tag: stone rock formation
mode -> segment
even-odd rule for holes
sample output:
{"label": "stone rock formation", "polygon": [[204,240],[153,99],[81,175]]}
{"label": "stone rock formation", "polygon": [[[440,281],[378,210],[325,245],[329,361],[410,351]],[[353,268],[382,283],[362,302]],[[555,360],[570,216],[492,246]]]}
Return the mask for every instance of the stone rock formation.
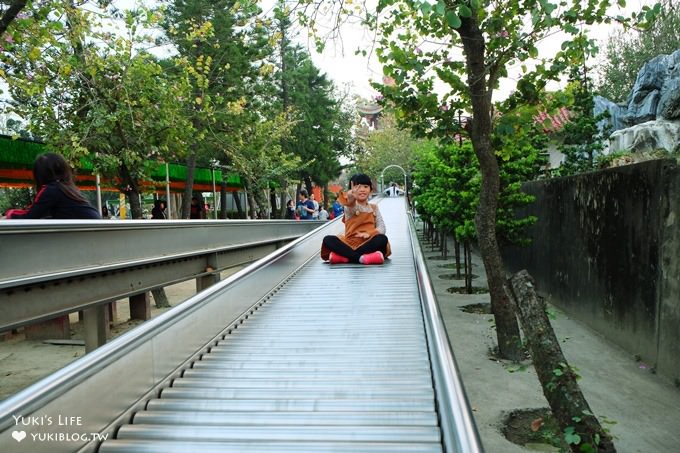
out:
{"label": "stone rock formation", "polygon": [[626,106],[617,104],[601,96],[597,95],[592,98],[594,103],[593,112],[594,116],[597,116],[606,111],[609,113],[609,118],[602,119],[598,124],[598,127],[602,130],[605,126],[609,125],[613,131],[626,128],[627,126],[623,119],[626,114],[627,110]]}
{"label": "stone rock formation", "polygon": [[662,90],[657,109],[657,118],[673,120],[674,119],[680,119],[680,64],[678,64],[676,68],[677,77],[667,79]]}
{"label": "stone rock formation", "polygon": [[609,137],[609,151],[624,151],[649,152],[662,149],[671,152],[675,152],[680,151],[680,121],[673,121],[662,119],[651,121],[616,131]]}
{"label": "stone rock formation", "polygon": [[661,55],[647,62],[639,72],[632,90],[625,106],[615,104],[599,96],[595,98],[594,114],[598,114],[606,110],[610,113],[610,120],[603,120],[602,128],[607,121],[614,131],[610,137],[609,152],[621,151],[648,152],[661,149],[671,152],[680,151],[680,49],[669,55]]}

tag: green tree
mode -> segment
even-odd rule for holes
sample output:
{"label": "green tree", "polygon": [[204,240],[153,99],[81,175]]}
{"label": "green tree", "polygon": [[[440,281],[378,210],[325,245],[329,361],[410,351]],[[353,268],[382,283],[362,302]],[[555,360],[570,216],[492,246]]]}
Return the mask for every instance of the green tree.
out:
{"label": "green tree", "polygon": [[[418,165],[414,175],[415,182],[421,190],[416,198],[420,207],[426,210],[434,224],[446,231],[453,232],[455,240],[461,243],[473,240],[476,236],[474,224],[475,211],[479,201],[480,175],[476,156],[469,140],[462,141],[454,140],[445,145],[439,145],[432,151],[426,148],[418,154]],[[538,176],[546,160],[541,154],[548,140],[533,118],[538,107],[515,107],[512,111],[503,106],[503,113],[495,123],[493,138],[494,148],[501,150],[498,157],[500,173],[500,192],[496,233],[501,244],[524,244],[528,242],[526,227],[536,222],[536,218],[532,216],[521,218],[517,216],[515,210],[533,201],[533,197],[521,192],[521,184]]]}
{"label": "green tree", "polygon": [[[280,114],[276,119],[249,124],[250,130],[246,131],[249,140],[248,144],[234,153],[228,156],[234,169],[244,178],[248,194],[251,218],[269,218],[269,201],[266,196],[272,184],[277,181],[285,179],[300,166],[300,157],[291,153],[287,153],[281,149],[281,140],[290,134],[291,123],[287,119],[285,114]],[[271,206],[272,211],[276,206]]]}
{"label": "green tree", "polygon": [[645,63],[658,56],[671,54],[680,48],[680,6],[676,0],[665,0],[660,3],[661,7],[657,19],[647,29],[637,30],[625,29],[619,30],[608,37],[599,60],[598,71],[599,75],[595,89],[597,93],[617,103],[626,102],[635,82],[638,73]]}
{"label": "green tree", "polygon": [[299,170],[298,175],[311,193],[312,181],[321,186],[339,175],[341,167],[339,158],[342,137],[335,134],[342,134],[346,127],[342,124],[338,124],[340,119],[338,102],[334,98],[334,88],[331,81],[315,67],[308,54],[300,47],[291,50],[286,56],[289,61],[287,66],[289,73],[283,76],[292,78],[288,86],[292,118],[295,123],[289,140],[286,146],[301,158],[302,165]]}
{"label": "green tree", "polygon": [[[411,172],[416,147],[421,144],[423,140],[413,138],[409,131],[397,127],[393,112],[389,109],[385,109],[380,113],[379,128],[373,131],[367,131],[364,137],[360,139],[360,149],[355,153],[354,160],[355,165],[359,171],[373,176],[377,178],[388,165],[399,165],[409,173]],[[390,181],[399,182],[403,181],[404,177],[401,171],[397,169],[391,169],[383,175],[385,184]]]}
{"label": "green tree", "polygon": [[[392,101],[400,112],[399,120],[417,134],[446,141],[456,133],[451,112],[459,110],[470,112],[472,119],[467,130],[480,167],[481,179],[480,198],[475,217],[477,237],[488,281],[500,356],[517,360],[522,358],[519,330],[513,307],[506,292],[504,269],[496,234],[497,213],[501,179],[497,158],[500,151],[493,146],[494,94],[503,78],[527,92],[541,93],[548,80],[555,79],[567,68],[594,54],[596,47],[594,42],[581,32],[584,27],[614,20],[633,23],[622,17],[614,19],[607,16],[611,0],[566,0],[556,3],[546,0],[503,0],[492,2],[481,0],[380,0],[377,14],[367,14],[364,22],[379,29],[379,40],[376,52],[383,65],[387,83],[376,86],[388,101]],[[584,430],[573,450],[615,451],[610,437],[605,431],[589,429],[593,417],[583,417],[587,423],[577,422]],[[562,31],[565,37],[558,51],[538,50],[539,42]],[[653,20],[660,7],[655,6],[633,16],[633,22],[644,25]],[[325,8],[346,17],[351,14],[340,0]],[[301,12],[307,12],[315,2],[304,1]],[[518,67],[522,73],[509,79],[509,71]],[[625,6],[625,0],[616,0],[619,6]],[[559,423],[568,423],[565,416]],[[535,363],[538,369],[544,364]]]}
{"label": "green tree", "polygon": [[271,72],[271,66],[264,63],[273,50],[268,40],[266,23],[259,18],[261,11],[255,2],[240,2],[235,0],[199,1],[173,0],[159,9],[164,15],[163,25],[168,43],[172,44],[178,54],[168,62],[168,69],[178,77],[185,78],[190,81],[192,93],[182,103],[196,133],[188,147],[186,163],[188,169],[181,216],[188,219],[193,188],[193,175],[197,162],[207,166],[213,159],[229,165],[227,157],[244,148],[250,139],[245,134],[255,129],[254,125],[262,119],[263,83]]}
{"label": "green tree", "polygon": [[[136,48],[149,38],[139,30],[152,26],[155,16],[143,10],[110,13],[125,26],[126,34],[115,34],[106,30],[90,10],[66,5],[57,14],[49,15],[45,29],[61,31],[47,37],[17,40],[3,52],[4,73],[13,101],[11,111],[27,121],[29,131],[44,140],[50,148],[64,155],[76,165],[82,157],[90,159],[98,172],[115,180],[118,188],[129,196],[133,217],[140,218],[142,214],[140,202],[141,182],[147,178],[152,165],[148,165],[149,160],[164,159],[181,153],[186,134],[192,134],[174,100],[186,96],[186,85],[181,81],[167,78],[153,56]],[[24,26],[22,20],[11,25]],[[26,28],[27,33],[36,29]]]}
{"label": "green tree", "polygon": [[530,241],[525,230],[537,220],[535,216],[520,217],[516,214],[516,210],[532,202],[535,198],[521,191],[522,182],[538,179],[547,163],[546,150],[550,139],[543,129],[543,125],[536,122],[535,118],[539,110],[543,110],[543,104],[516,104],[511,100],[498,106],[499,116],[495,121],[491,144],[496,151],[500,174],[500,187],[496,231],[499,243],[503,245],[527,245]]}
{"label": "green tree", "polygon": [[558,149],[567,157],[558,170],[560,175],[569,175],[596,170],[598,166],[598,158],[602,156],[602,151],[605,147],[610,128],[599,129],[598,124],[607,116],[607,112],[597,115],[593,114],[594,103],[590,80],[584,65],[572,68],[570,76],[570,85],[566,91],[568,96],[571,100],[569,107],[571,114],[570,121],[566,123],[558,135],[562,142]]}
{"label": "green tree", "polygon": [[279,57],[276,82],[279,93],[278,100],[280,111],[287,111],[289,117],[295,124],[288,139],[281,144],[284,150],[298,155],[301,159],[301,165],[296,175],[305,185],[309,192],[312,188],[312,183],[322,187],[340,174],[341,168],[339,159],[351,145],[351,131],[352,120],[345,102],[346,97],[338,94],[334,85],[313,63],[307,51],[300,46],[292,43],[295,34],[291,28],[291,11],[281,2],[275,11],[275,21],[278,32]]}
{"label": "green tree", "polygon": [[26,6],[28,0],[14,0],[14,1],[3,3],[0,7],[0,35],[4,35],[4,34],[9,26],[16,18]]}
{"label": "green tree", "polygon": [[33,191],[28,188],[0,188],[0,215],[3,215],[9,209],[24,209],[32,203],[34,196]]}
{"label": "green tree", "polygon": [[[12,0],[1,2],[0,7],[0,34],[4,42],[0,47],[3,48],[5,43],[26,42],[30,41],[34,47],[52,39],[54,35],[58,35],[63,31],[63,27],[54,18],[64,13],[65,9],[71,4],[56,0]],[[97,2],[103,7],[111,1],[102,0]]]}
{"label": "green tree", "polygon": [[414,180],[421,189],[421,193],[414,198],[426,210],[434,224],[440,227],[445,231],[452,232],[457,240],[470,240],[475,237],[474,226],[474,211],[478,202],[480,181],[479,171],[476,164],[476,158],[470,142],[466,140],[463,144],[453,143],[437,146],[432,149],[421,148],[414,173]]}
{"label": "green tree", "polygon": [[[518,77],[523,83],[540,89],[548,79],[555,78],[579,56],[592,54],[596,48],[594,42],[581,34],[580,27],[609,20],[606,15],[610,2],[606,0],[570,0],[557,5],[546,0],[507,0],[491,3],[480,0],[440,0],[436,2],[405,0],[385,0],[380,2],[379,12],[383,14],[379,21],[375,15],[365,20],[378,26],[380,33],[377,53],[391,82],[376,87],[402,112],[402,123],[417,133],[436,138],[446,138],[452,136],[452,113],[460,109],[472,114],[469,135],[481,169],[482,183],[475,222],[478,241],[488,281],[500,355],[505,358],[520,359],[522,355],[517,321],[505,289],[504,269],[496,235],[496,226],[500,178],[497,153],[492,144],[493,120],[493,94],[512,66],[519,66],[524,72]],[[538,45],[540,41],[560,30],[565,32],[566,37],[559,51],[553,54],[543,53],[539,55]],[[654,11],[647,8],[641,19],[653,18]],[[530,68],[528,61],[536,65]]]}

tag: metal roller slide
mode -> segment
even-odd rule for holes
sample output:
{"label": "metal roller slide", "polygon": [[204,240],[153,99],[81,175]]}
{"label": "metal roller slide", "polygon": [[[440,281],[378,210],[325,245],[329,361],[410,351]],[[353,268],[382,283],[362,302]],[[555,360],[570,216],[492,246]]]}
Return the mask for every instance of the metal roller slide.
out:
{"label": "metal roller slide", "polygon": [[357,264],[330,265],[318,259],[322,236],[343,231],[341,220],[329,222],[160,315],[127,332],[53,374],[0,403],[0,451],[55,452],[342,452],[482,452],[481,446],[411,220],[402,197],[378,200],[394,255],[381,266],[365,266]]}
{"label": "metal roller slide", "polygon": [[283,285],[270,294],[262,305],[187,368],[141,410],[134,414],[130,423],[119,428],[114,438],[101,444],[99,452],[242,451],[385,451],[443,451],[443,444],[425,328],[407,218],[402,199],[388,199],[380,203],[394,255],[383,266],[330,265],[313,258]]}

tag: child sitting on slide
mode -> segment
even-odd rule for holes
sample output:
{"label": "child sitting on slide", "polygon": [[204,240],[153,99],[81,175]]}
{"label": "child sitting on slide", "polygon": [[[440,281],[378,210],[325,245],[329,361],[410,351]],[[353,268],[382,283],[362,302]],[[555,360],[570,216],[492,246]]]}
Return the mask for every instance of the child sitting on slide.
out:
{"label": "child sitting on slide", "polygon": [[372,190],[372,181],[366,174],[357,174],[350,179],[350,191],[339,194],[338,200],[344,207],[344,213],[345,233],[338,236],[325,236],[322,243],[321,252],[321,258],[332,264],[348,263],[375,264],[383,264],[385,258],[389,256],[391,252],[386,232],[385,225],[377,205],[368,203],[368,198]]}

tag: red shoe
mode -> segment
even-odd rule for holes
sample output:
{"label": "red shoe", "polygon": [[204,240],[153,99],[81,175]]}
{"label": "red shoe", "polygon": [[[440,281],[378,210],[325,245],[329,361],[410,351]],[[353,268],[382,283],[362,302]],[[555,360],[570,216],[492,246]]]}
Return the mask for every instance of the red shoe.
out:
{"label": "red shoe", "polygon": [[362,255],[359,260],[360,263],[367,265],[380,265],[384,263],[384,257],[381,251],[377,251],[372,253]]}
{"label": "red shoe", "polygon": [[329,263],[332,264],[340,264],[349,263],[349,259],[341,255],[337,254],[333,252],[330,252],[329,259]]}

